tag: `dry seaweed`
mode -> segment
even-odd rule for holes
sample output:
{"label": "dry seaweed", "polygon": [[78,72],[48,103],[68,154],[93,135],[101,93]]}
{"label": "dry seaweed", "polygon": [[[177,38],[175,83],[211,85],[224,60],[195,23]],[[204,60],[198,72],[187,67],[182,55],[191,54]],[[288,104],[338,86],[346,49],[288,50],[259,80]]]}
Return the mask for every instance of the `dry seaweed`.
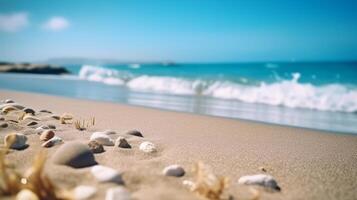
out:
{"label": "dry seaweed", "polygon": [[84,119],[82,120],[75,120],[74,125],[75,128],[81,131],[88,129],[90,127],[95,125],[95,117],[91,117],[88,121]]}

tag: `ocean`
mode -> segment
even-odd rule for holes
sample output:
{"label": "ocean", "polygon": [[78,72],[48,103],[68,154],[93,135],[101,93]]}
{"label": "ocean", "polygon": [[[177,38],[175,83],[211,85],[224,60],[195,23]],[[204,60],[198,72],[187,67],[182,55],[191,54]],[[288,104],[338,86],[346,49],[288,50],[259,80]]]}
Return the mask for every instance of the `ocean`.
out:
{"label": "ocean", "polygon": [[87,99],[115,102],[169,110],[263,122],[291,126],[338,132],[357,134],[357,62],[277,62],[265,63],[256,63],[178,64],[169,63],[147,64],[110,64],[88,65],[68,65],[64,66],[73,74],[60,76],[50,75],[0,74],[0,88],[41,93]]}

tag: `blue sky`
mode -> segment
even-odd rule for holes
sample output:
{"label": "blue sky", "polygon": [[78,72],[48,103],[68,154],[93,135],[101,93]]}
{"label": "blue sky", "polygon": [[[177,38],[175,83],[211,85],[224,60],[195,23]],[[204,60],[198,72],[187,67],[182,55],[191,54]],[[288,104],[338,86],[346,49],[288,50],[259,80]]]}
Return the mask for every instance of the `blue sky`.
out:
{"label": "blue sky", "polygon": [[203,0],[144,0],[140,1],[134,0],[121,1],[67,0],[0,0],[0,60],[15,61],[41,61],[49,58],[66,57],[106,58],[122,60],[147,61],[171,60],[181,62],[224,62],[247,61],[334,60],[357,60],[357,1],[335,1],[299,0],[294,1],[278,0],[215,1]]}

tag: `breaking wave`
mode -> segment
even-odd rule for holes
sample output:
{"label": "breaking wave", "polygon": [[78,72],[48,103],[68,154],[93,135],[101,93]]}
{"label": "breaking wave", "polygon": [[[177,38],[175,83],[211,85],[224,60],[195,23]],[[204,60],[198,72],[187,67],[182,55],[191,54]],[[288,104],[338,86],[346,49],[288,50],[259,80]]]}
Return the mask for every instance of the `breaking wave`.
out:
{"label": "breaking wave", "polygon": [[93,66],[83,65],[79,73],[79,77],[84,80],[99,82],[110,85],[121,85],[137,91],[147,91],[171,94],[184,95],[197,95],[208,96],[216,98],[237,100],[249,103],[258,103],[295,108],[303,108],[329,111],[352,112],[357,112],[357,89],[348,87],[341,84],[331,84],[319,86],[313,85],[309,83],[299,83],[300,74],[294,72],[292,80],[282,80],[272,83],[266,83],[262,82],[257,85],[246,85],[230,81],[216,80],[209,80],[197,79],[193,80],[179,77],[159,76],[139,75],[135,76],[129,73],[116,70]]}

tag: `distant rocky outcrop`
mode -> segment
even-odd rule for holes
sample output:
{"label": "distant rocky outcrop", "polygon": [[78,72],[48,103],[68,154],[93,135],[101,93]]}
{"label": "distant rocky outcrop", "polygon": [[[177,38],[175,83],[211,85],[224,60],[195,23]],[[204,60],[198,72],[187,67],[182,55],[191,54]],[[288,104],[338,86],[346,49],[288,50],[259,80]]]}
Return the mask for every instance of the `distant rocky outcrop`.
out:
{"label": "distant rocky outcrop", "polygon": [[45,64],[41,64],[21,63],[14,63],[0,62],[0,73],[23,73],[42,74],[68,74],[70,73],[67,69],[63,67],[55,66]]}

